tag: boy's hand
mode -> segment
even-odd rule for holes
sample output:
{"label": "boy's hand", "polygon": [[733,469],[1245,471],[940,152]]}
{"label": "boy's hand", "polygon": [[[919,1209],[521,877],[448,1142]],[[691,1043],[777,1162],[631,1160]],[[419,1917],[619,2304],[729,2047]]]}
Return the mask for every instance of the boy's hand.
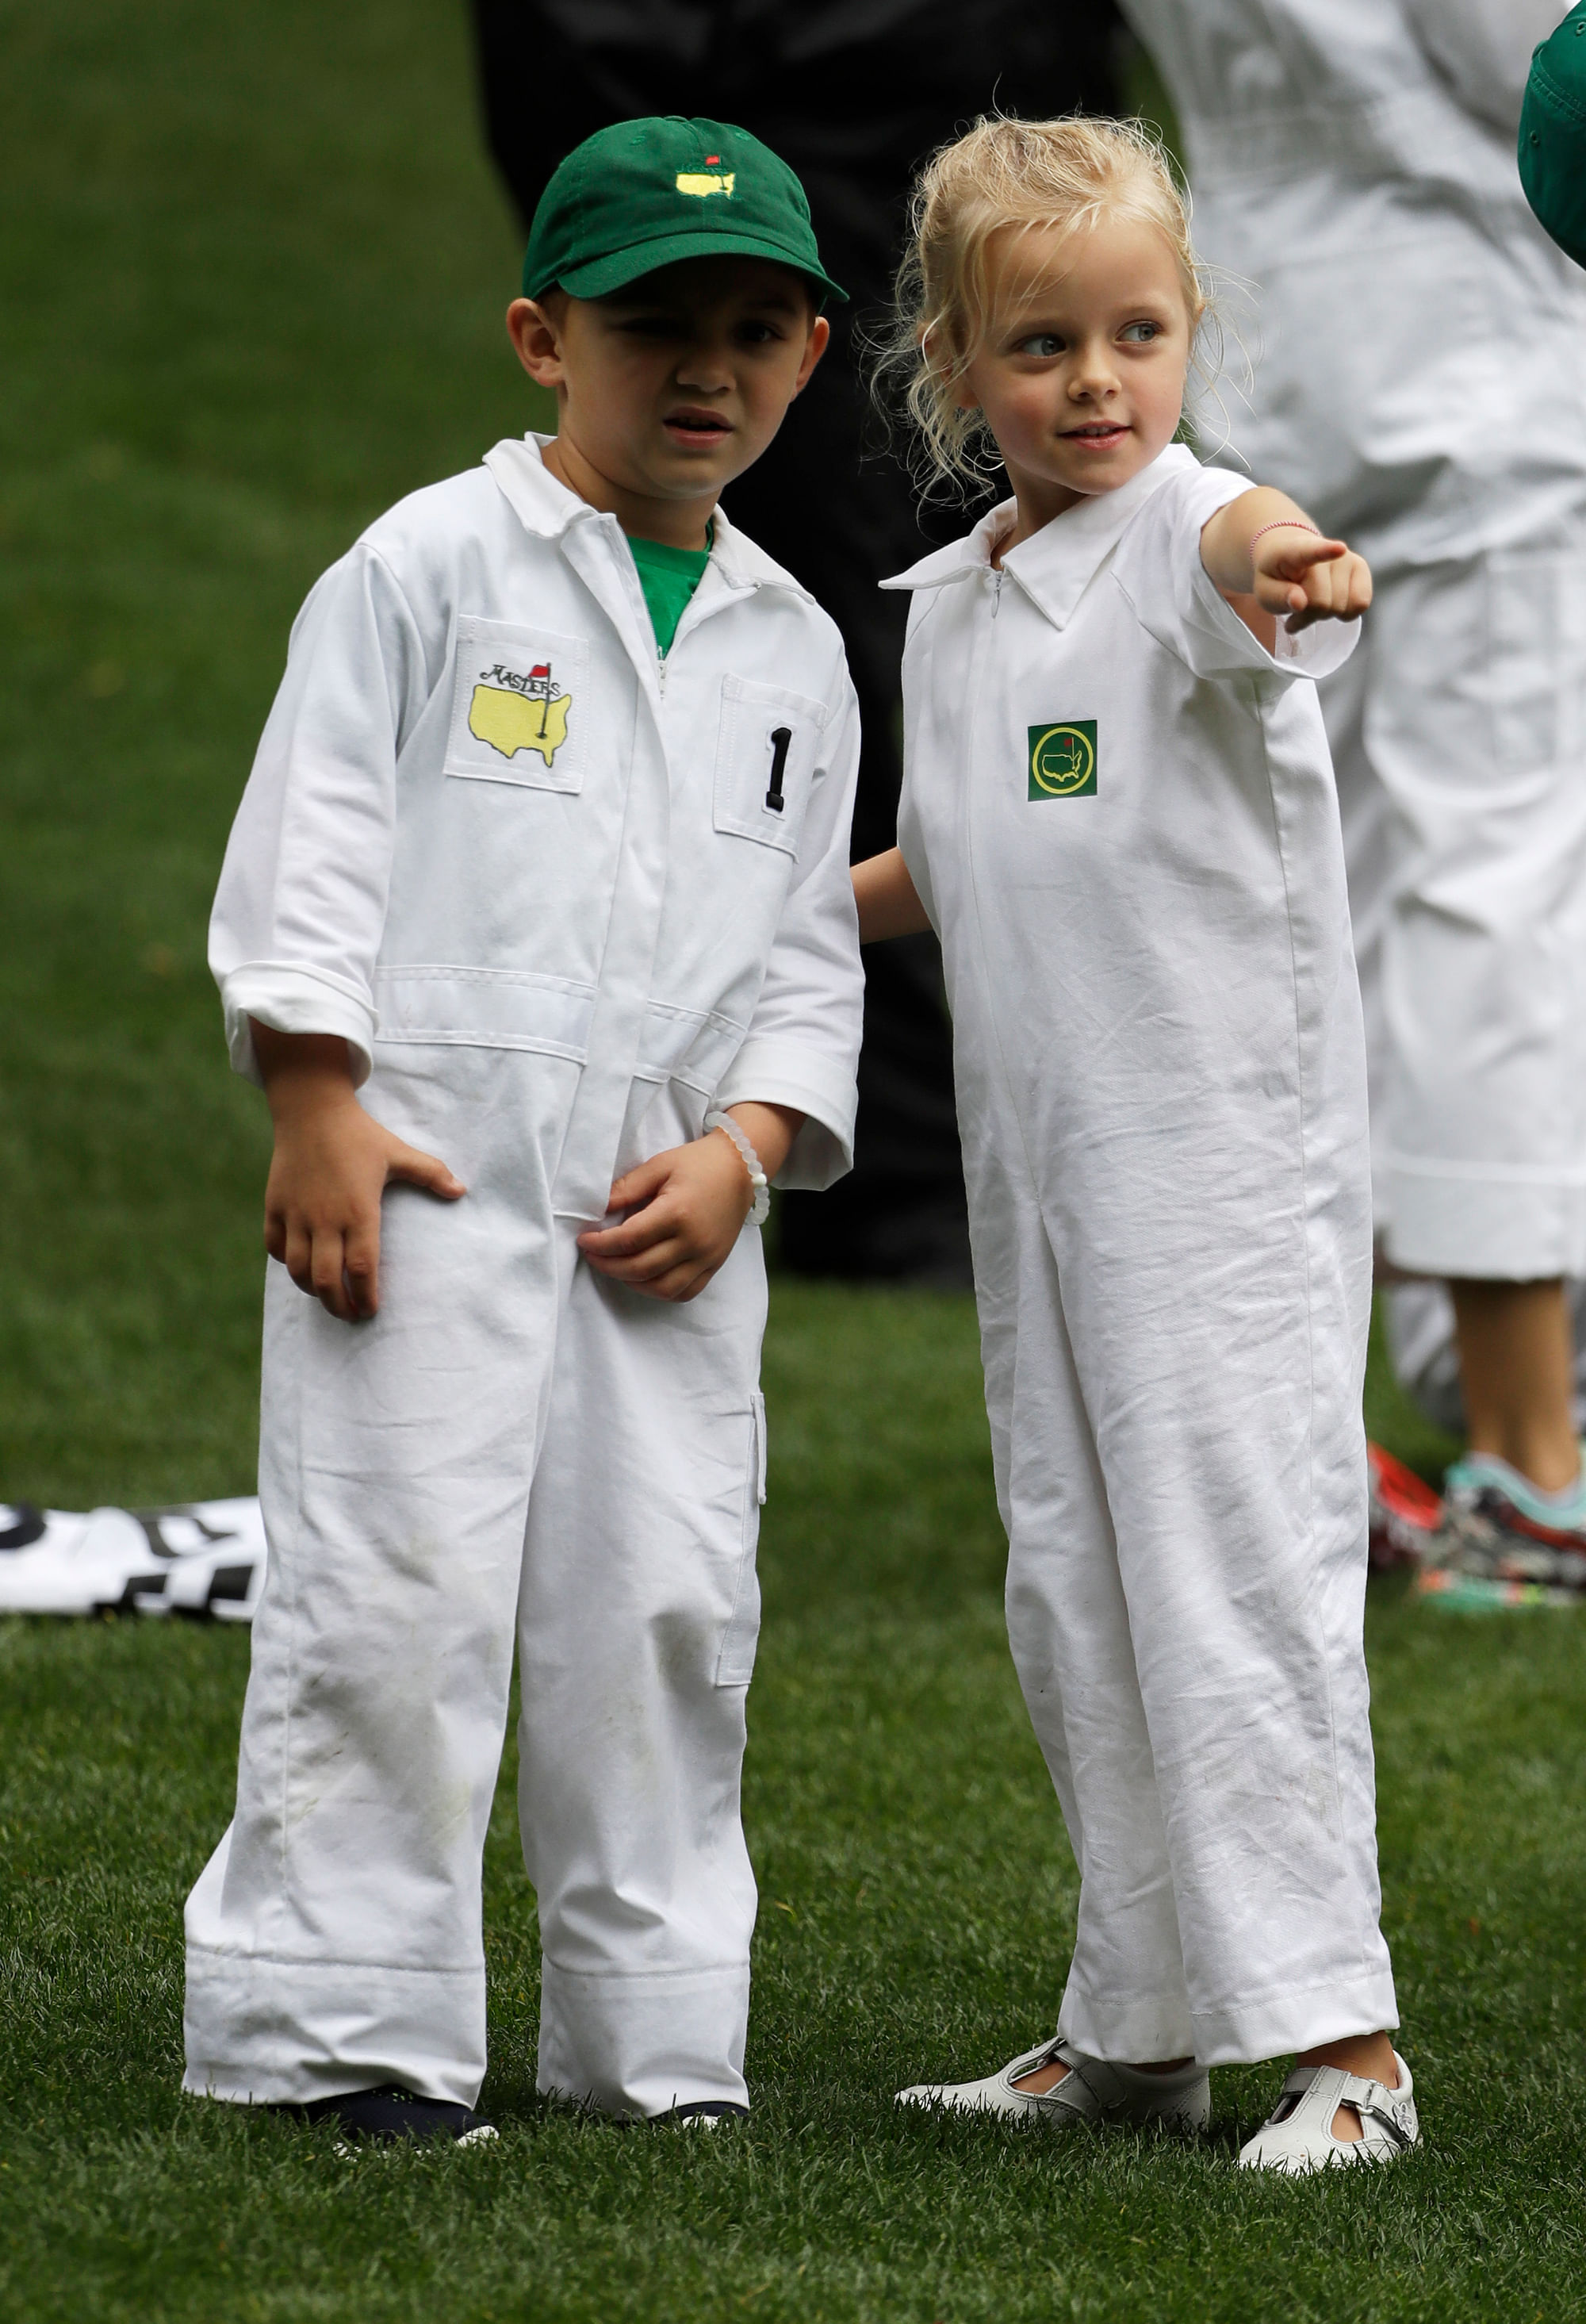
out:
{"label": "boy's hand", "polygon": [[[580,1250],[594,1269],[649,1296],[677,1302],[689,1301],[704,1289],[729,1256],[752,1205],[754,1193],[744,1162],[726,1133],[714,1130],[702,1138],[654,1157],[621,1177],[612,1187],[609,1208],[633,1213],[617,1225],[586,1230],[576,1238]],[[780,1169],[804,1117],[789,1108],[746,1103],[730,1109],[757,1153],[769,1179]]]}
{"label": "boy's hand", "polygon": [[300,1289],[316,1296],[332,1315],[349,1323],[377,1313],[382,1196],[388,1184],[408,1183],[447,1201],[459,1199],[466,1189],[442,1161],[404,1143],[373,1120],[356,1101],[344,1041],[333,1037],[281,1034],[254,1022],[254,1045],[274,1120],[275,1142],[265,1199],[265,1245]]}

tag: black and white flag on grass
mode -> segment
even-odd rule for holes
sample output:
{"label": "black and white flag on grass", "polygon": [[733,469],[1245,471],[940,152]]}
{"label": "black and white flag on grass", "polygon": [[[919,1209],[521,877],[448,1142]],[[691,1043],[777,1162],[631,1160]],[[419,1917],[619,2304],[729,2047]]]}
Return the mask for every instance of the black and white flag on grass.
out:
{"label": "black and white flag on grass", "polygon": [[266,1551],[259,1502],[253,1498],[189,1503],[137,1511],[106,1506],[85,1514],[39,1509],[28,1504],[0,1504],[0,1612],[83,1617],[108,1611],[249,1622],[263,1586]]}

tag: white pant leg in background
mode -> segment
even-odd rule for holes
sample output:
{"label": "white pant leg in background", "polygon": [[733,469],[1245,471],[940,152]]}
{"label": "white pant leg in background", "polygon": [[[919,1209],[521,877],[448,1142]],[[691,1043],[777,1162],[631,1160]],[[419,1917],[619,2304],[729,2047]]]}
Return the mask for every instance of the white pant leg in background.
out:
{"label": "white pant leg in background", "polygon": [[543,1961],[539,2057],[540,2089],[646,2116],[698,2099],[747,2102],[742,2070],[756,1891],[738,1811],[746,1695],[760,1622],[755,1557],[764,1457],[763,1414],[756,1386],[767,1293],[758,1231],[747,1231],[702,1297],[679,1306],[648,1299],[580,1268],[564,1313],[549,1421],[531,1499],[520,1622],[521,1693],[520,1798],[526,1862],[538,1894]]}
{"label": "white pant leg in background", "polygon": [[1394,868],[1402,851],[1397,844],[1391,804],[1365,749],[1362,728],[1372,663],[1373,631],[1368,626],[1352,658],[1320,687],[1340,807],[1353,945],[1366,1036],[1374,1218],[1379,1232],[1386,1205],[1385,1159],[1381,1148],[1387,1117],[1387,1094],[1391,1071],[1382,999],[1382,968],[1386,927],[1392,908]]}
{"label": "white pant leg in background", "polygon": [[1379,1229],[1396,1264],[1429,1274],[1522,1280],[1586,1272],[1586,553],[1549,547],[1380,574],[1354,681],[1349,669],[1322,689],[1335,752],[1372,1057],[1373,1148]]}

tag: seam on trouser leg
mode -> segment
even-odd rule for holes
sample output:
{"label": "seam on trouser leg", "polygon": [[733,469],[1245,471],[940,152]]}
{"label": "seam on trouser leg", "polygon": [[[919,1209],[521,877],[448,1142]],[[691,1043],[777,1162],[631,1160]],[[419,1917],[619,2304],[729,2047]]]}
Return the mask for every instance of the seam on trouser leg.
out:
{"label": "seam on trouser leg", "polygon": [[484,1967],[429,1969],[364,1962],[344,1963],[212,1951],[202,1946],[188,1947],[185,2024],[188,2064],[182,2087],[192,2092],[243,2103],[291,2104],[392,2081],[438,2102],[474,2105],[484,2069],[485,1984]]}
{"label": "seam on trouser leg", "polygon": [[1562,1166],[1550,1169],[1532,1166],[1449,1163],[1429,1157],[1389,1154],[1385,1160],[1389,1218],[1384,1246],[1392,1262],[1411,1271],[1483,1279],[1533,1280],[1586,1272],[1586,1173]]}
{"label": "seam on trouser leg", "polygon": [[1086,2052],[1120,2062],[1146,2062],[1191,2053],[1205,2065],[1259,2062],[1349,2035],[1397,2028],[1399,2021],[1391,1970],[1385,1968],[1359,1975],[1284,1987],[1234,2004],[1186,2011],[1182,1995],[1140,1994],[1098,1998],[1071,1978],[1060,2012],[1060,2029]]}
{"label": "seam on trouser leg", "polygon": [[1387,1967],[1352,1978],[1330,1980],[1274,1996],[1263,2003],[1195,2012],[1194,2054],[1208,2065],[1256,2062],[1313,2048],[1325,2042],[1397,2027],[1399,2021],[1392,1972]]}
{"label": "seam on trouser leg", "polygon": [[745,2106],[748,2094],[742,2070],[751,1979],[747,1960],[714,1967],[585,1972],[564,1970],[548,1959],[543,1964],[538,2087],[541,2092],[561,2096],[609,2113],[653,2117],[681,2105],[718,2100]]}

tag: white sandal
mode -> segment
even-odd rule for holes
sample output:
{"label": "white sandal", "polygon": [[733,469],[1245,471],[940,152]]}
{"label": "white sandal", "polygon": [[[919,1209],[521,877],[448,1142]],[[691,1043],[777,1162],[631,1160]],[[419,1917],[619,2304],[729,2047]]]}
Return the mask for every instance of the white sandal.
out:
{"label": "white sandal", "polygon": [[[1209,2074],[1196,2063],[1167,2072],[1153,2073],[1090,2057],[1059,2036],[1011,2061],[996,2073],[981,2080],[956,2084],[912,2086],[897,2093],[897,2104],[962,2112],[987,2113],[1029,2125],[1100,2124],[1203,2131],[1210,2122]],[[1020,2078],[1055,2061],[1065,2065],[1069,2071],[1047,2091],[1037,2094],[1012,2087]]]}
{"label": "white sandal", "polygon": [[[1396,2089],[1327,2066],[1297,2067],[1288,2075],[1273,2114],[1240,2153],[1239,2167],[1304,2175],[1335,2165],[1391,2163],[1421,2142],[1410,2069],[1395,2052],[1400,2083]],[[1346,2105],[1357,2110],[1362,2135],[1354,2141],[1338,2139],[1332,2128],[1338,2108]]]}

